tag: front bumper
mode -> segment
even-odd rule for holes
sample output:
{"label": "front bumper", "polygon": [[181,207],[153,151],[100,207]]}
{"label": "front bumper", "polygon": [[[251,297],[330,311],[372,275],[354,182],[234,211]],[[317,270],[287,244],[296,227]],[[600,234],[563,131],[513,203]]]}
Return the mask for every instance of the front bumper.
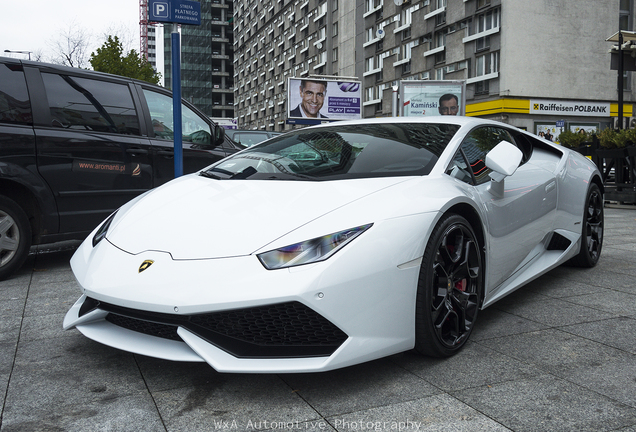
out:
{"label": "front bumper", "polygon": [[[374,229],[363,235],[327,261],[293,268],[270,271],[264,269],[255,256],[202,260],[174,260],[166,253],[151,251],[132,256],[103,240],[95,249],[87,241],[80,247],[70,263],[84,293],[64,318],[64,329],[76,328],[86,336],[101,343],[130,352],[176,361],[204,361],[220,372],[272,373],[325,371],[364,362],[410,349],[414,346],[415,302],[419,263],[414,257],[421,256],[422,236],[416,236],[408,229],[395,229],[408,224],[401,219],[374,225]],[[146,260],[154,260],[152,268],[139,273],[140,264]]]}

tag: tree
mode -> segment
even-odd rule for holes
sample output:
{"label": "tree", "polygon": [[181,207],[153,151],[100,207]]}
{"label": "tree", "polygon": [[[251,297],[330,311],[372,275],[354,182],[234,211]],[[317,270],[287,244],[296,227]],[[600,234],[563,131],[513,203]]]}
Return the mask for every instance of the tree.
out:
{"label": "tree", "polygon": [[159,82],[160,76],[146,59],[141,59],[135,50],[131,50],[125,57],[122,44],[117,36],[109,36],[103,46],[92,53],[89,60],[94,70],[142,80],[155,84]]}
{"label": "tree", "polygon": [[73,21],[66,30],[61,31],[59,37],[53,41],[49,45],[55,53],[52,62],[73,67],[86,68],[86,57],[91,38],[86,32],[84,28],[78,25]]}

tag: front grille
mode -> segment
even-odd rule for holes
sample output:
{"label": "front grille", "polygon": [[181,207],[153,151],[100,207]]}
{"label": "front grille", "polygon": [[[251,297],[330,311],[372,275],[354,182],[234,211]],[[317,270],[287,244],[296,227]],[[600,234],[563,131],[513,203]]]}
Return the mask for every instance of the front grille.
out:
{"label": "front grille", "polygon": [[346,339],[346,335],[322,316],[298,302],[285,303],[246,309],[235,310],[192,316],[190,321],[194,324],[204,328],[255,344],[262,345],[327,345],[340,344]]}
{"label": "front grille", "polygon": [[106,320],[118,326],[137,332],[166,339],[181,341],[181,339],[177,333],[177,326],[173,325],[169,325],[136,319],[112,313],[108,313]]}
{"label": "front grille", "polygon": [[145,334],[172,340],[181,340],[176,331],[179,326],[185,328],[223,350],[237,357],[246,358],[269,358],[329,356],[349,337],[331,322],[310,308],[299,302],[290,302],[257,307],[194,315],[176,315],[141,311],[117,306],[87,298],[85,303],[90,306],[83,309],[89,311],[97,308],[109,312],[106,319],[115,325]]}

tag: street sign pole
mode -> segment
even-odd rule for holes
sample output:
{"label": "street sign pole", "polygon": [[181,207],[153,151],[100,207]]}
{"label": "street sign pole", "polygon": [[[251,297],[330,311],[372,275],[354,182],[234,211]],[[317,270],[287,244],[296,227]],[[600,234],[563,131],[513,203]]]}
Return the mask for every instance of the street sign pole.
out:
{"label": "street sign pole", "polygon": [[180,36],[178,29],[178,24],[193,25],[201,25],[201,6],[198,1],[184,0],[149,0],[148,5],[148,19],[153,22],[172,23],[171,42],[172,78],[171,82],[173,95],[173,126],[174,148],[174,174],[175,178],[179,177],[183,175],[182,118],[181,91],[181,59]]}
{"label": "street sign pole", "polygon": [[179,177],[183,175],[183,157],[182,134],[181,90],[180,59],[181,52],[180,45],[180,36],[177,23],[173,23],[171,37],[172,77],[173,107],[174,161],[174,174],[175,178]]}

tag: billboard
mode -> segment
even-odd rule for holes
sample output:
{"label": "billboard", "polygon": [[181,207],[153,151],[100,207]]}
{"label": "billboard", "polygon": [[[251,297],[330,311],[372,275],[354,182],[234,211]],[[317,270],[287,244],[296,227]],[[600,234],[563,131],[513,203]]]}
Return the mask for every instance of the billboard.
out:
{"label": "billboard", "polygon": [[465,115],[465,81],[441,81],[419,80],[400,81],[400,99],[402,102],[400,106],[400,116],[406,116],[456,115]]}
{"label": "billboard", "polygon": [[288,111],[287,124],[317,124],[327,121],[361,119],[361,82],[350,80],[324,79],[320,77],[294,78],[289,77],[287,85],[288,99],[287,103]]}

